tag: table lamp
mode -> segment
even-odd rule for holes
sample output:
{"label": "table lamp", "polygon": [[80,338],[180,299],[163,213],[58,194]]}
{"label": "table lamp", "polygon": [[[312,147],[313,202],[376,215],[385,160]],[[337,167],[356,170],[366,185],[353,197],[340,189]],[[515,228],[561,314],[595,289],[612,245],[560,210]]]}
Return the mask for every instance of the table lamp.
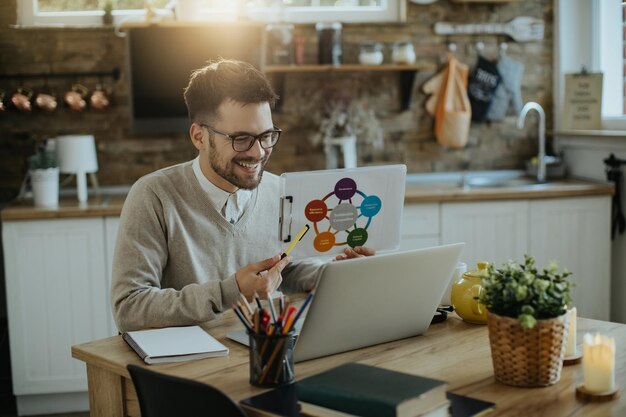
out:
{"label": "table lamp", "polygon": [[76,175],[78,202],[83,203],[87,201],[87,185],[86,174],[97,172],[98,168],[94,136],[90,135],[68,135],[58,137],[56,142],[58,163],[61,173],[67,173]]}

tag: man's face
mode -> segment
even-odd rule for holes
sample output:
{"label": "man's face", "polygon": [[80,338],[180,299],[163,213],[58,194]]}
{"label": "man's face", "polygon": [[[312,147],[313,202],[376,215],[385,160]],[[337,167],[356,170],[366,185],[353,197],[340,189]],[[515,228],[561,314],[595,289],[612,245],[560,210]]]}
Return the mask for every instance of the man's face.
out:
{"label": "man's face", "polygon": [[[258,141],[254,141],[252,146],[248,151],[238,152],[233,149],[231,138],[215,133],[210,133],[206,128],[202,128],[202,142],[196,145],[200,151],[200,162],[202,170],[206,177],[217,186],[229,192],[234,192],[237,188],[248,189],[253,189],[257,187],[261,179],[264,168],[273,148],[263,149]],[[244,134],[256,135],[271,130],[273,126],[269,103],[249,104],[244,105],[235,101],[227,100],[221,104],[218,109],[219,119],[210,124],[211,128],[232,136]]]}

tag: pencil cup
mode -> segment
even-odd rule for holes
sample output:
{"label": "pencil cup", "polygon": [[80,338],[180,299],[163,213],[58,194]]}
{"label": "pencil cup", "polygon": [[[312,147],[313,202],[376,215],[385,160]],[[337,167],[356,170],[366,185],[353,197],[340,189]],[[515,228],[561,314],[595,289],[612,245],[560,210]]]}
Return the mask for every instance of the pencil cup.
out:
{"label": "pencil cup", "polygon": [[262,333],[248,332],[249,340],[250,383],[255,386],[265,387],[278,386],[291,383],[295,380],[295,375],[293,357],[293,349],[295,345],[296,335],[294,331],[284,334],[270,335]]}

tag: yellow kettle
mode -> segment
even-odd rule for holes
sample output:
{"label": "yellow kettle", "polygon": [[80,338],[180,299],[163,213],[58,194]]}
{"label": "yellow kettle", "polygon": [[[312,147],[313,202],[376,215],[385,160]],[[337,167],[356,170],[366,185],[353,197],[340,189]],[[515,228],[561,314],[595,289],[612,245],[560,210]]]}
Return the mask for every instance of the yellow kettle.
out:
{"label": "yellow kettle", "polygon": [[461,279],[453,283],[451,291],[451,299],[452,305],[457,314],[465,321],[477,324],[486,324],[487,320],[487,308],[476,299],[483,291],[482,282],[482,274],[489,264],[486,262],[477,262],[477,269],[471,270],[464,273]]}

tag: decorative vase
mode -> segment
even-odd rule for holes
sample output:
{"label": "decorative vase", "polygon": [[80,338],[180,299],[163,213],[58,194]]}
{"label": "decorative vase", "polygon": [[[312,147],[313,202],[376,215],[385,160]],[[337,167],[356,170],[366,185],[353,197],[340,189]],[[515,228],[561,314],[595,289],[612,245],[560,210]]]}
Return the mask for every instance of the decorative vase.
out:
{"label": "decorative vase", "polygon": [[357,166],[356,145],[356,136],[352,135],[329,138],[325,138],[326,169],[347,168],[354,168]]}
{"label": "decorative vase", "polygon": [[50,208],[57,208],[59,199],[59,167],[53,168],[31,170],[30,174],[31,178],[31,184],[33,193],[34,203],[35,207]]}
{"label": "decorative vase", "polygon": [[524,329],[518,319],[502,316],[488,312],[487,320],[492,359],[495,377],[499,381],[508,385],[524,387],[538,387],[552,385],[559,381],[563,363],[565,340],[569,325],[567,314],[552,319],[538,320],[535,326],[531,329]]}

